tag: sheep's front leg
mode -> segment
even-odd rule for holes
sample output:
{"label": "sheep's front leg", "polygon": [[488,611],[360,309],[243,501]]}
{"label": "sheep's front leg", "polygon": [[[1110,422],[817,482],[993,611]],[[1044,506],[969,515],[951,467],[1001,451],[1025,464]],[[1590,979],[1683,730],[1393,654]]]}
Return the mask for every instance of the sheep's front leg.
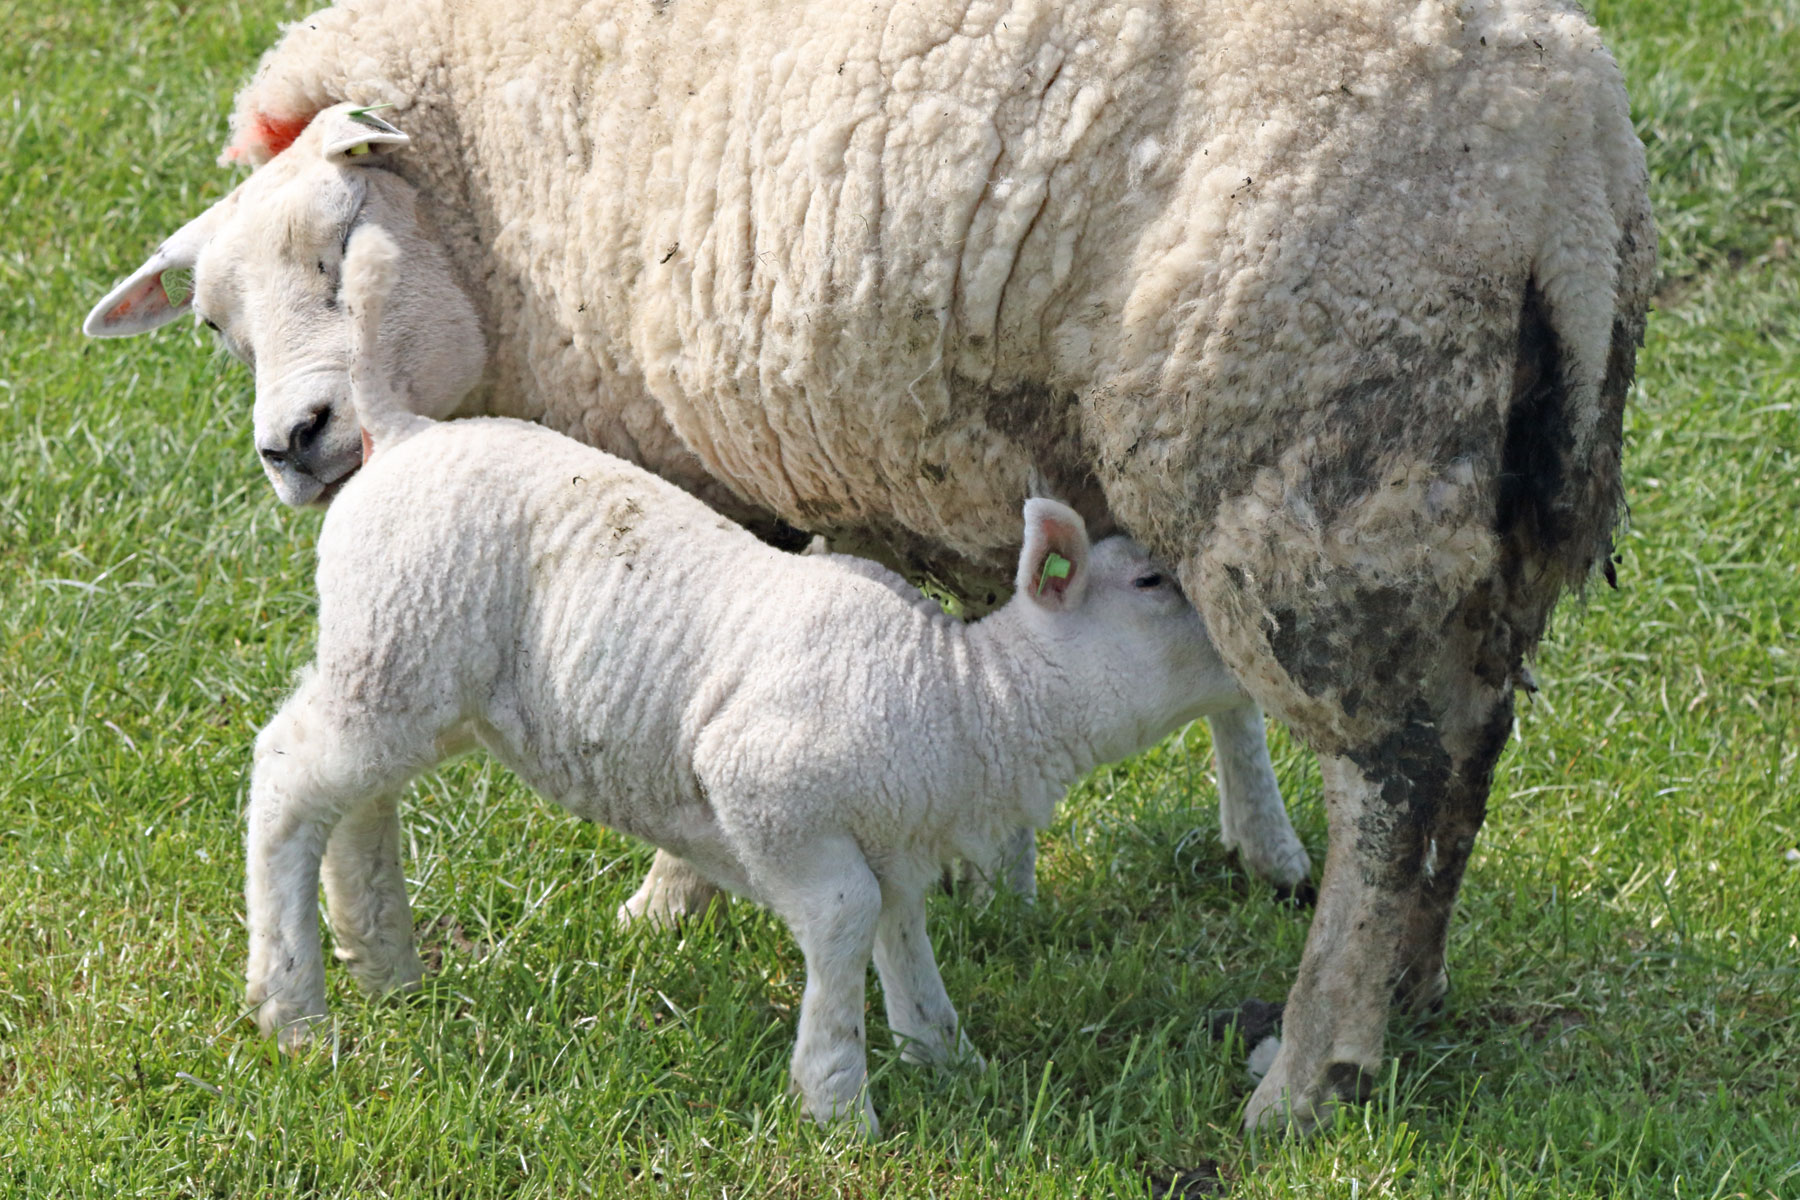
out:
{"label": "sheep's front leg", "polygon": [[809,845],[788,845],[778,857],[744,864],[755,888],[793,930],[805,959],[807,974],[791,1068],[791,1085],[800,1093],[806,1113],[822,1124],[843,1120],[854,1121],[867,1136],[878,1136],[879,1125],[866,1090],[867,1065],[864,1012],[866,976],[882,906],[881,888],[858,847],[848,837]]}
{"label": "sheep's front leg", "polygon": [[364,991],[377,995],[416,987],[424,971],[415,947],[412,920],[400,858],[400,829],[396,796],[385,794],[347,812],[332,831],[325,849],[322,874],[336,958],[346,964]]}
{"label": "sheep's front leg", "polygon": [[1285,893],[1297,892],[1307,883],[1311,868],[1310,858],[1292,826],[1269,755],[1266,730],[1260,709],[1249,703],[1209,716],[1218,774],[1221,839],[1227,849],[1235,850],[1246,868]]}
{"label": "sheep's front leg", "polygon": [[652,864],[639,889],[617,911],[616,918],[622,926],[645,920],[658,927],[673,926],[685,917],[702,913],[715,899],[725,902],[725,894],[684,860],[663,850],[658,850]]}
{"label": "sheep's front leg", "polygon": [[985,1063],[961,1029],[959,1019],[944,987],[926,931],[923,889],[894,885],[883,891],[883,904],[874,942],[874,960],[881,980],[889,1028],[902,1045],[902,1057],[910,1062],[940,1063],[963,1060],[981,1068]]}

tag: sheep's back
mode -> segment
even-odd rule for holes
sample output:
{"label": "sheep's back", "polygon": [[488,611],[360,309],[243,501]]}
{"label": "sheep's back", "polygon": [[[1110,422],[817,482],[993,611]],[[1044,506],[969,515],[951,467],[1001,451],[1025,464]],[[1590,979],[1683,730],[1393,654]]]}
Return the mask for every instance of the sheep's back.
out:
{"label": "sheep's back", "polygon": [[[1020,498],[1035,466],[1104,533],[1117,521],[1165,558],[1182,559],[1223,522],[1262,570],[1300,589],[1331,541],[1356,540],[1380,572],[1437,586],[1484,556],[1527,294],[1560,317],[1578,390],[1570,459],[1585,469],[1610,432],[1599,389],[1614,317],[1640,321],[1648,272],[1642,162],[1613,64],[1573,6],[1264,3],[957,5],[929,2],[854,6],[726,0],[713,4],[461,5],[444,21],[442,66],[409,65],[425,177],[438,170],[470,219],[464,250],[479,255],[506,403],[720,498],[974,586],[1006,579]],[[1269,491],[1297,513],[1276,536],[1255,530]],[[1587,504],[1589,525],[1609,526],[1613,490],[1602,484]],[[1394,479],[1409,480],[1384,506],[1364,503]]]}

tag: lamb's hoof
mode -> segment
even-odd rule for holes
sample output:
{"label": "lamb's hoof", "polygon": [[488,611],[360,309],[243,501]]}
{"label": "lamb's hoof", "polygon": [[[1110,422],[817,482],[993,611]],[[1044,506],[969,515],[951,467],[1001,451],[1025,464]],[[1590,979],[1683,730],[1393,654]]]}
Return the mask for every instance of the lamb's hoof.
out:
{"label": "lamb's hoof", "polygon": [[952,1046],[920,1039],[901,1038],[901,1059],[910,1065],[933,1066],[958,1071],[985,1072],[988,1065],[986,1059],[967,1038],[959,1036],[958,1041]]}
{"label": "lamb's hoof", "polygon": [[1251,875],[1268,883],[1282,899],[1298,899],[1299,903],[1310,906],[1316,899],[1316,892],[1311,881],[1311,860],[1303,845],[1290,833],[1272,846],[1253,845],[1248,839],[1222,834],[1221,840],[1227,851],[1235,855],[1242,868]]}
{"label": "lamb's hoof", "polygon": [[337,958],[344,963],[361,991],[372,997],[402,996],[417,992],[420,988],[424,974],[424,964],[416,952],[409,949],[408,953],[397,962],[378,964],[357,961],[346,957],[342,951],[337,952]]}
{"label": "lamb's hoof", "polygon": [[317,1031],[328,1018],[323,1012],[302,1013],[280,1010],[271,1011],[266,1007],[256,1014],[256,1024],[264,1036],[272,1038],[284,1054],[296,1055],[306,1052],[312,1045]]}
{"label": "lamb's hoof", "polygon": [[[816,1104],[803,1098],[803,1112],[824,1130],[844,1129],[860,1140],[873,1141],[881,1137],[881,1128],[866,1088],[859,1089],[854,1099],[846,1101],[823,1102]],[[790,1091],[798,1091],[790,1081]]]}
{"label": "lamb's hoof", "polygon": [[638,926],[651,929],[673,929],[689,919],[704,914],[714,902],[723,900],[723,893],[709,892],[703,897],[696,898],[654,888],[647,884],[617,909],[616,920],[623,929]]}
{"label": "lamb's hoof", "polygon": [[940,877],[940,889],[945,894],[959,897],[976,908],[985,908],[1003,892],[1012,892],[1028,905],[1035,902],[1036,882],[1033,874],[1028,887],[1020,887],[1016,881],[1003,876],[995,878],[968,860],[959,860],[953,865],[945,867]]}

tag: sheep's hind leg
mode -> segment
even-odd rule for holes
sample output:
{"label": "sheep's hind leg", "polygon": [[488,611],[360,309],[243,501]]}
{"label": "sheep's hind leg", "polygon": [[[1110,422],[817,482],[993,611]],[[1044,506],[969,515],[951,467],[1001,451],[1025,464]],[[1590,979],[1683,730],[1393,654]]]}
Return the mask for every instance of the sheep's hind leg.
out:
{"label": "sheep's hind leg", "polygon": [[246,914],[249,936],[247,995],[260,1029],[293,1050],[307,1042],[311,1026],[326,1014],[324,978],[317,907],[322,861],[333,829],[346,812],[360,811],[375,798],[398,790],[412,771],[399,763],[416,762],[393,744],[372,744],[367,732],[381,725],[366,714],[347,713],[316,672],[308,671],[299,688],[257,738],[249,804],[246,852]]}
{"label": "sheep's hind leg", "polygon": [[1429,815],[1423,834],[1424,847],[1417,899],[1401,929],[1393,981],[1394,1002],[1413,1013],[1431,1013],[1440,1009],[1451,984],[1445,955],[1449,924],[1465,870],[1484,819],[1495,767],[1511,732],[1514,712],[1510,673],[1488,672],[1499,684],[1469,674],[1458,693],[1464,702],[1456,719],[1445,723],[1452,767],[1442,800]]}
{"label": "sheep's hind leg", "polygon": [[874,945],[874,960],[882,985],[889,1028],[902,1045],[902,1057],[908,1062],[941,1063],[961,1061],[980,1067],[986,1065],[960,1027],[959,1018],[943,984],[927,934],[923,888],[892,884],[883,890],[883,902]]}
{"label": "sheep's hind leg", "polygon": [[345,964],[364,991],[377,995],[416,988],[424,972],[415,946],[412,919],[400,857],[400,828],[396,796],[387,793],[347,811],[330,834],[323,859],[322,875],[336,959]]}
{"label": "sheep's hind leg", "polygon": [[1253,702],[1209,716],[1219,781],[1219,810],[1222,844],[1237,853],[1244,866],[1284,894],[1306,899],[1310,888],[1311,860],[1292,826],[1269,755],[1266,731],[1261,711]]}
{"label": "sheep's hind leg", "polygon": [[621,925],[630,925],[642,920],[656,927],[673,927],[686,917],[702,913],[716,900],[723,904],[727,899],[725,894],[684,860],[666,851],[659,850],[638,890],[617,910],[616,917]]}
{"label": "sheep's hind leg", "polygon": [[852,1120],[867,1136],[878,1136],[879,1125],[867,1092],[866,1031],[864,1017],[866,978],[882,907],[881,889],[859,848],[849,838],[836,838],[806,846],[790,845],[758,862],[746,855],[744,865],[753,888],[791,928],[804,955],[807,974],[791,1068],[791,1086],[800,1093],[806,1113],[821,1124]]}
{"label": "sheep's hind leg", "polygon": [[1287,1125],[1309,1130],[1338,1102],[1364,1099],[1379,1069],[1390,1001],[1418,1010],[1436,1007],[1448,988],[1443,948],[1456,893],[1482,821],[1495,765],[1511,727],[1511,694],[1501,673],[1490,669],[1486,682],[1472,671],[1452,669],[1438,694],[1450,698],[1426,715],[1424,709],[1379,743],[1348,755],[1321,757],[1331,834],[1318,908],[1284,1016],[1281,1050],[1251,1100],[1245,1117],[1248,1128]]}
{"label": "sheep's hind leg", "polygon": [[1380,1067],[1399,932],[1416,904],[1417,836],[1406,815],[1384,796],[1384,782],[1347,757],[1321,756],[1330,836],[1317,906],[1295,982],[1286,1003],[1280,1050],[1251,1098],[1244,1117],[1247,1129],[1291,1127],[1305,1132],[1327,1118],[1336,1102],[1364,1100]]}

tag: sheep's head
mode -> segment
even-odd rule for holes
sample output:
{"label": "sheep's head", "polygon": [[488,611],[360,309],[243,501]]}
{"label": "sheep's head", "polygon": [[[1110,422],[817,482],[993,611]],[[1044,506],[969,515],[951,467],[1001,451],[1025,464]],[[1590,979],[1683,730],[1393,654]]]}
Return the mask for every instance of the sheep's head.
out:
{"label": "sheep's head", "polygon": [[319,113],[292,145],[262,166],[244,183],[169,238],[142,266],[96,305],[83,327],[92,336],[120,336],[148,331],[190,313],[216,331],[226,349],[255,372],[255,446],[279,498],[292,506],[326,501],[362,461],[361,437],[350,394],[351,325],[339,298],[343,258],[351,232],[364,223],[378,224],[398,243],[404,259],[401,276],[383,314],[380,341],[387,371],[411,409],[431,417],[448,416],[481,378],[486,356],[479,319],[438,244],[419,224],[413,187],[383,164],[407,145],[407,136],[367,111],[343,104]]}

